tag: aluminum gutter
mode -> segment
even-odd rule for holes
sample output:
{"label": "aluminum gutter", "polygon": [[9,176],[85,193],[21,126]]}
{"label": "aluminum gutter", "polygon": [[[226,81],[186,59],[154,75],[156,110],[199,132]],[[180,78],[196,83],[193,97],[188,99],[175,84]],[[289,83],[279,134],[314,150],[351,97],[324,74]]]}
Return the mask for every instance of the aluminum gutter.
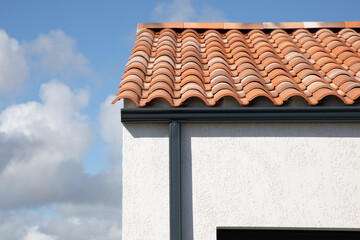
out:
{"label": "aluminum gutter", "polygon": [[222,108],[123,108],[121,111],[121,116],[122,122],[147,123],[168,123],[173,121],[182,122],[239,122],[360,122],[360,106],[344,106],[340,107],[260,107]]}

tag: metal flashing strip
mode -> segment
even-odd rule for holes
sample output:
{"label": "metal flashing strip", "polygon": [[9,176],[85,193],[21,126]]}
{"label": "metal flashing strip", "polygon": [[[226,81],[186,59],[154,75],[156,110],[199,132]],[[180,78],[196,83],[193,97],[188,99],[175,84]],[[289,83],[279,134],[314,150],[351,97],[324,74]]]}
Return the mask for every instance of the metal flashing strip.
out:
{"label": "metal flashing strip", "polygon": [[169,125],[169,157],[170,179],[170,240],[182,240],[182,235],[181,202],[181,124],[178,122],[171,122]]}
{"label": "metal flashing strip", "polygon": [[261,107],[220,108],[123,108],[121,111],[121,116],[122,122],[145,123],[156,123],[177,121],[178,122],[262,122],[360,122],[360,106],[343,106],[341,107]]}

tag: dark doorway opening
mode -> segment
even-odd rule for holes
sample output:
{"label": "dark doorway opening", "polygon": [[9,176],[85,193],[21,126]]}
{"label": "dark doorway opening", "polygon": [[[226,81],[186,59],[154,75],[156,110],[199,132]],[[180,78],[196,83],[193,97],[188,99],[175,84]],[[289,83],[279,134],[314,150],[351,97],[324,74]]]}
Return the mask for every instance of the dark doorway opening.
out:
{"label": "dark doorway opening", "polygon": [[217,228],[217,240],[316,240],[320,239],[333,240],[360,240],[360,230],[336,229],[253,229],[231,228]]}

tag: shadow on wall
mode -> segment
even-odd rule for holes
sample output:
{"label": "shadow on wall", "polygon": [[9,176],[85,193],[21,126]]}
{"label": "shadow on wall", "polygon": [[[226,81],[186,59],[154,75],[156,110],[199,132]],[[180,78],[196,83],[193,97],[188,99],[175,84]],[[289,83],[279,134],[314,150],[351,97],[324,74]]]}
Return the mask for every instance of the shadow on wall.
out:
{"label": "shadow on wall", "polygon": [[[313,138],[320,137],[330,138],[335,137],[359,137],[360,130],[359,132],[360,123],[342,123],[339,129],[339,124],[335,123],[220,123],[216,124],[210,123],[195,123],[193,124],[182,124],[182,128],[190,125],[198,130],[192,132],[192,137],[204,137],[208,138],[223,137],[289,137],[293,138],[296,137],[309,137]],[[222,131],[219,131],[220,127]]]}
{"label": "shadow on wall", "polygon": [[166,123],[158,123],[154,124],[150,123],[140,123],[142,124],[136,123],[123,123],[124,126],[134,138],[168,138],[169,136],[169,131],[168,133],[169,125]]}
{"label": "shadow on wall", "polygon": [[182,197],[181,201],[182,205],[182,221],[183,239],[193,240],[194,238],[193,210],[193,197],[192,164],[192,159],[191,152],[192,154],[191,143],[191,135],[182,135],[181,148],[181,177],[182,175],[181,184],[181,189]]}
{"label": "shadow on wall", "polygon": [[[324,137],[328,138],[337,137],[345,137],[349,138],[354,137],[359,137],[359,131],[360,123],[342,123],[340,129],[338,123],[183,123],[182,127],[190,125],[200,130],[198,131],[192,132],[192,137],[248,137],[315,137]],[[151,123],[125,123],[124,125],[129,131],[134,138],[158,138],[169,137],[168,128],[168,124],[158,123],[153,124]],[[269,127],[258,127],[259,125],[263,126],[265,124]],[[221,127],[221,131],[217,130]]]}

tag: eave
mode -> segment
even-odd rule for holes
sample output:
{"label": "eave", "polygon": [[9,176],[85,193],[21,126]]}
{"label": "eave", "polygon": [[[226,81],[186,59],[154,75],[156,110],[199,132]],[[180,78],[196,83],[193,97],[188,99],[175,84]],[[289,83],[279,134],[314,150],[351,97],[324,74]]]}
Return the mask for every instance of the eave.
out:
{"label": "eave", "polygon": [[295,123],[300,122],[322,122],[326,123],[337,122],[360,122],[360,106],[313,107],[263,107],[253,108],[249,107],[229,108],[123,108],[121,111],[121,119],[123,123],[168,123],[176,121],[181,123],[210,122],[240,122],[244,123],[249,122],[270,122],[274,123],[279,122],[291,122]]}

